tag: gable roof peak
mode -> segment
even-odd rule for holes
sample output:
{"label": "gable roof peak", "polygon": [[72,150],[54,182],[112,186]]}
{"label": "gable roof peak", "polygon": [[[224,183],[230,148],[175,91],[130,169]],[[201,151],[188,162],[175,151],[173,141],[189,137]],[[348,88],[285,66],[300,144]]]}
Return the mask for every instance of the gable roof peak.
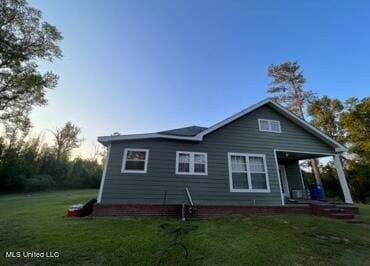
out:
{"label": "gable roof peak", "polygon": [[267,104],[268,104],[275,110],[306,130],[310,132],[314,135],[330,145],[335,147],[338,152],[348,151],[346,147],[316,128],[306,121],[301,118],[278,103],[273,100],[273,98],[269,97],[253,105],[248,107],[237,113],[217,123],[211,127],[203,131],[196,136],[202,139],[206,135],[226,125],[247,114]]}

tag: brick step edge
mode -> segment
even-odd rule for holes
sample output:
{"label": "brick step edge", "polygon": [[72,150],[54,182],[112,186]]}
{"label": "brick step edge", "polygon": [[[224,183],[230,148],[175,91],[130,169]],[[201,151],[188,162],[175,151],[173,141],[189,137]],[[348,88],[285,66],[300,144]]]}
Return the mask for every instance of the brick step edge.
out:
{"label": "brick step edge", "polygon": [[359,214],[359,208],[353,205],[343,205],[336,204],[338,205],[332,204],[322,204],[313,203],[311,206],[312,213],[315,215],[322,216],[328,216],[332,214],[344,214],[355,215]]}
{"label": "brick step edge", "polygon": [[354,219],[354,215],[353,214],[337,213],[331,213],[333,214],[329,214],[328,216],[336,219]]}
{"label": "brick step edge", "polygon": [[351,219],[343,219],[342,221],[346,223],[355,224],[360,224],[364,223],[362,220],[355,218]]}

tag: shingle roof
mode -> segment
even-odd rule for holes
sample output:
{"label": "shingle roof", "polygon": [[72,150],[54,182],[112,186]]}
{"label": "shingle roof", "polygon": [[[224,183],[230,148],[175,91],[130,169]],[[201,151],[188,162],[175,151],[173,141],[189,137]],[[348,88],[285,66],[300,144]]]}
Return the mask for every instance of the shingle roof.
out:
{"label": "shingle roof", "polygon": [[157,132],[159,134],[167,135],[180,136],[194,136],[203,131],[207,129],[206,127],[194,126],[188,126],[190,127],[186,127],[169,130]]}

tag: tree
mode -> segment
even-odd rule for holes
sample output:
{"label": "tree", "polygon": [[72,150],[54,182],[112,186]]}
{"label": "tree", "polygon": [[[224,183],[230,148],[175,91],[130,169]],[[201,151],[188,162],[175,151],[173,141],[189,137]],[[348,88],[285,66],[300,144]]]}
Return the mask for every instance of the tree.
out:
{"label": "tree", "polygon": [[[316,99],[311,102],[307,107],[307,112],[311,119],[310,123],[314,126],[322,131],[326,134],[339,142],[344,142],[344,131],[339,121],[339,117],[341,112],[343,111],[344,107],[340,100],[336,99],[331,99],[326,96],[321,97],[323,98]],[[327,165],[322,168],[322,179],[320,175],[320,182],[325,183],[325,187],[326,189],[325,194],[329,196],[340,195],[340,190],[338,190],[337,178],[332,165]],[[315,165],[312,165],[314,170]]]}
{"label": "tree", "polygon": [[29,114],[34,106],[46,105],[47,101],[45,97],[46,89],[52,89],[57,85],[58,76],[51,72],[42,73],[38,71],[38,61],[45,60],[52,62],[56,58],[62,58],[62,52],[57,44],[63,37],[56,27],[42,20],[42,15],[40,10],[30,7],[25,0],[0,0],[0,123],[7,128],[13,126],[25,130],[30,127]]}
{"label": "tree", "polygon": [[89,161],[93,161],[101,163],[103,160],[106,154],[106,153],[105,149],[102,149],[104,146],[100,144],[95,144],[93,153],[91,153],[89,158],[88,159]]}
{"label": "tree", "polygon": [[344,110],[344,106],[340,100],[336,99],[331,99],[327,96],[323,96],[322,98],[315,100],[307,106],[307,111],[311,119],[310,123],[314,126],[319,129],[332,138],[341,143],[345,142],[345,135],[343,127],[339,120],[341,112]]}
{"label": "tree", "polygon": [[[273,78],[268,89],[268,93],[274,94],[273,99],[277,102],[285,106],[289,110],[298,115],[301,119],[305,119],[304,114],[304,109],[307,105],[309,103],[315,99],[315,95],[312,91],[304,89],[304,85],[306,81],[303,75],[303,71],[301,70],[299,65],[297,61],[294,62],[288,61],[281,64],[275,65],[273,64],[269,66],[268,71],[268,77]],[[322,185],[318,168],[318,163],[316,159],[312,159],[311,162],[313,172],[315,177],[318,184]]]}
{"label": "tree", "polygon": [[83,140],[82,138],[79,138],[79,134],[81,133],[81,129],[77,126],[71,123],[72,122],[67,122],[62,128],[56,128],[55,132],[50,130],[50,131],[54,136],[54,147],[56,155],[57,161],[59,161],[62,157],[67,159],[73,149],[78,148],[81,144]]}
{"label": "tree", "polygon": [[368,203],[370,199],[370,97],[366,97],[361,100],[354,98],[350,98],[345,102],[346,110],[341,115],[340,120],[346,131],[346,137],[350,152],[355,153],[352,160],[347,163],[347,170],[349,177],[349,185],[355,197],[355,199],[365,203]]}
{"label": "tree", "polygon": [[[308,112],[312,118],[311,123],[338,141],[344,143],[348,143],[350,155],[346,160],[345,165],[349,184],[352,194],[356,200],[363,202],[368,202],[370,195],[370,104],[370,97],[359,100],[356,98],[351,98],[346,101],[344,105],[338,100],[329,98],[325,96],[308,105]],[[332,166],[323,167],[323,179],[328,190],[328,194],[338,195],[338,184],[333,181],[335,174]],[[337,193],[332,193],[334,191]]]}
{"label": "tree", "polygon": [[269,66],[268,71],[268,77],[273,78],[268,89],[268,93],[278,94],[272,98],[277,102],[287,107],[287,109],[298,115],[300,118],[304,119],[304,107],[311,101],[315,99],[315,95],[312,91],[304,89],[304,85],[306,81],[298,63],[289,61],[278,65],[273,64]]}
{"label": "tree", "polygon": [[352,98],[348,99],[345,103],[346,107],[346,111],[341,114],[340,119],[341,124],[343,125],[346,131],[346,137],[350,147],[350,151],[358,155],[358,160],[364,162],[368,164],[370,163],[370,97],[367,97],[360,100],[356,98]]}

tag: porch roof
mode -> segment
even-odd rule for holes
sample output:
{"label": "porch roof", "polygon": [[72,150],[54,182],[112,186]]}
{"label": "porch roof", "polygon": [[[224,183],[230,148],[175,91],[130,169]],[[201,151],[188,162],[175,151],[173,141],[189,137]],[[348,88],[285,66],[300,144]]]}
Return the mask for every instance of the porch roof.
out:
{"label": "porch roof", "polygon": [[335,154],[318,153],[295,151],[281,151],[277,150],[276,153],[276,155],[278,159],[287,161],[294,160],[302,160],[318,158],[323,157],[332,156]]}

